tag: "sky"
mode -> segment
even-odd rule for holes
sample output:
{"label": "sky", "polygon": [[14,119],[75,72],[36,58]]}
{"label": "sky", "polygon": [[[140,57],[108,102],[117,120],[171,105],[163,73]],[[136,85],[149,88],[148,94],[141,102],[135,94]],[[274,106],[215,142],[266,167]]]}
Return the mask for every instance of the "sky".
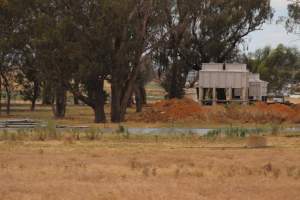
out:
{"label": "sky", "polygon": [[275,16],[273,21],[271,22],[266,23],[262,28],[262,30],[257,31],[250,34],[247,39],[248,41],[248,50],[246,51],[252,52],[256,50],[257,49],[262,48],[268,45],[274,47],[281,43],[287,46],[300,48],[300,43],[299,36],[289,33],[286,32],[284,25],[280,24],[276,24],[276,19],[280,16],[287,16],[287,8],[288,0],[271,0],[271,3],[274,10],[275,8]]}

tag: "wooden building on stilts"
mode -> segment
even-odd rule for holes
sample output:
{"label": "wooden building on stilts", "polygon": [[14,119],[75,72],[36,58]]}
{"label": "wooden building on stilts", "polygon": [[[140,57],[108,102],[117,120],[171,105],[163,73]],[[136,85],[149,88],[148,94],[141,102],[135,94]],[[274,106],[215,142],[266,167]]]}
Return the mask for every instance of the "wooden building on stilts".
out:
{"label": "wooden building on stilts", "polygon": [[246,105],[250,101],[267,101],[267,93],[268,83],[264,81],[260,80],[260,75],[251,73],[247,68],[247,64],[237,64],[215,63],[204,63],[198,73],[192,72],[191,76],[189,76],[188,81],[192,80],[194,76],[194,80],[199,80],[192,85],[196,88],[196,96],[192,97],[195,99],[201,104],[210,105],[210,104],[214,105],[220,103],[224,103],[239,102]]}

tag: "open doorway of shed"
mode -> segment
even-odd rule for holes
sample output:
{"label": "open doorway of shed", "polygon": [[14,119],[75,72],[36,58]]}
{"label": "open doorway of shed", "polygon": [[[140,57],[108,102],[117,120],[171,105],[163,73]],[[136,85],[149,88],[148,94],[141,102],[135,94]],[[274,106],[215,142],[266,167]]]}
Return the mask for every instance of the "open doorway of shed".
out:
{"label": "open doorway of shed", "polygon": [[216,93],[217,101],[220,102],[226,102],[226,88],[218,88],[216,89]]}
{"label": "open doorway of shed", "polygon": [[213,89],[211,88],[203,88],[203,93],[202,95],[204,96],[200,96],[200,99],[202,99],[204,104],[207,105],[212,105],[213,99]]}
{"label": "open doorway of shed", "polygon": [[240,88],[236,88],[232,89],[232,98],[235,100],[241,100],[242,93],[242,89]]}

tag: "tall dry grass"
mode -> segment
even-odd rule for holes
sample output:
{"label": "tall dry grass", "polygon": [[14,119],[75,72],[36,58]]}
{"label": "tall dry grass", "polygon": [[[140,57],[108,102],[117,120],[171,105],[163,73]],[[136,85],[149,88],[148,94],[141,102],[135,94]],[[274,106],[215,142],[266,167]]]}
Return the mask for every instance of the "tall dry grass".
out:
{"label": "tall dry grass", "polygon": [[[255,199],[259,200],[284,199],[295,199],[299,198],[300,178],[300,164],[299,139],[281,138],[270,138],[270,142],[275,146],[280,144],[280,148],[260,149],[243,149],[243,142],[237,141],[234,145],[223,141],[205,142],[190,145],[171,142],[157,143],[128,143],[112,141],[105,144],[97,141],[79,141],[72,145],[66,145],[55,141],[47,142],[28,142],[14,146],[10,143],[0,143],[0,199],[7,200],[35,200],[39,199],[48,200],[77,200],[86,199],[90,200],[113,199],[131,200],[142,199],[146,200],[159,199],[172,199],[176,200],[187,199],[195,200],[202,199],[214,199],[218,200],[229,199]],[[289,146],[284,147],[282,143]],[[289,147],[294,144],[294,148]]]}

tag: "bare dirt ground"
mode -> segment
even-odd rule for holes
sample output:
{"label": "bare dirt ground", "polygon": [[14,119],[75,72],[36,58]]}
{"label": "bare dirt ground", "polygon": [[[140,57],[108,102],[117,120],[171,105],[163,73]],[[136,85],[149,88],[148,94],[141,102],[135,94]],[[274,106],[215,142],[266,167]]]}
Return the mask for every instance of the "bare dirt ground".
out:
{"label": "bare dirt ground", "polygon": [[244,148],[245,143],[244,139],[216,141],[199,140],[182,142],[173,142],[113,141],[77,142],[73,144],[66,144],[60,141],[36,142],[0,142],[0,200],[112,200],[136,200],[158,200],[163,199],[168,200],[197,199],[227,200],[225,199],[247,200],[300,199],[300,138],[270,137],[268,141],[270,147],[263,149],[248,149]]}
{"label": "bare dirt ground", "polygon": [[300,99],[296,98],[287,98],[287,102],[288,101],[294,104],[300,104]]}

